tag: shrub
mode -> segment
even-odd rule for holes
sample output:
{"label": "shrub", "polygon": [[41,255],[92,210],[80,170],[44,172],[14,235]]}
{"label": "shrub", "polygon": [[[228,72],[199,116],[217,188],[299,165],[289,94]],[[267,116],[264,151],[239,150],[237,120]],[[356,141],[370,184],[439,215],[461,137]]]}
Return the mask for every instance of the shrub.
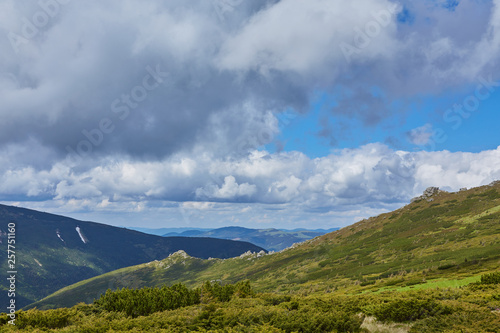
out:
{"label": "shrub", "polygon": [[500,327],[500,316],[490,311],[485,311],[478,306],[473,304],[462,304],[457,311],[447,315],[438,315],[433,317],[429,317],[416,322],[411,328],[410,332],[414,333],[425,332],[498,332],[498,328]]}
{"label": "shrub", "polygon": [[72,309],[62,308],[60,309],[49,310],[43,311],[33,309],[26,311],[18,311],[18,317],[16,321],[16,326],[21,329],[30,326],[34,328],[42,328],[51,329],[62,328],[70,324],[70,318],[76,313]]}
{"label": "shrub", "polygon": [[265,303],[263,304],[268,305],[278,305],[285,302],[290,302],[291,298],[291,296],[287,295],[283,295],[267,294],[269,295],[265,295],[261,296]]}
{"label": "shrub", "polygon": [[209,303],[213,301],[224,302],[230,301],[233,295],[240,298],[244,298],[253,296],[254,292],[248,280],[244,281],[241,281],[235,284],[236,285],[228,284],[223,286],[218,281],[212,282],[205,282],[201,289],[201,303]]}
{"label": "shrub", "polygon": [[374,315],[381,321],[404,322],[410,322],[440,314],[444,314],[451,313],[451,309],[445,306],[443,306],[431,299],[419,300],[421,299],[404,299],[402,300],[396,300],[382,305],[374,310]]}
{"label": "shrub", "polygon": [[334,311],[323,313],[319,313],[308,308],[303,311],[294,311],[287,313],[276,313],[269,324],[286,332],[308,332],[315,333],[336,331],[343,332],[359,332],[363,319],[362,317],[357,315]]}
{"label": "shrub", "polygon": [[372,280],[373,281],[367,280],[366,281],[362,281],[360,284],[360,286],[363,286],[372,285],[376,283],[376,281]]}
{"label": "shrub", "polygon": [[438,270],[444,270],[452,268],[458,266],[454,264],[445,264],[440,266],[439,265]]}
{"label": "shrub", "polygon": [[500,272],[493,272],[495,273],[486,274],[481,276],[481,279],[480,284],[500,284]]}
{"label": "shrub", "polygon": [[124,288],[120,290],[112,291],[110,289],[96,301],[94,301],[94,305],[108,311],[115,312],[123,312],[127,315],[132,317],[143,316],[156,312],[175,309],[186,306],[200,303],[200,293],[198,289],[190,290],[181,284],[177,284],[170,287],[164,286],[160,288],[157,287],[153,288],[132,289]]}

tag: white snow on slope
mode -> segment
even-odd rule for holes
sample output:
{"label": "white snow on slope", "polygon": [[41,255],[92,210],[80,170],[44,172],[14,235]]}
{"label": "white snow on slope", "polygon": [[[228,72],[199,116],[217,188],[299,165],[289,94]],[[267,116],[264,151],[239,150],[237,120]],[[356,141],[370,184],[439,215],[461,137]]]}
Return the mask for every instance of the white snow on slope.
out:
{"label": "white snow on slope", "polygon": [[76,230],[78,233],[83,243],[86,244],[87,242],[86,238],[82,235],[81,230],[79,226],[78,227],[77,225]]}
{"label": "white snow on slope", "polygon": [[64,240],[61,236],[59,230],[57,230],[56,233],[58,237],[62,242],[66,244]]}

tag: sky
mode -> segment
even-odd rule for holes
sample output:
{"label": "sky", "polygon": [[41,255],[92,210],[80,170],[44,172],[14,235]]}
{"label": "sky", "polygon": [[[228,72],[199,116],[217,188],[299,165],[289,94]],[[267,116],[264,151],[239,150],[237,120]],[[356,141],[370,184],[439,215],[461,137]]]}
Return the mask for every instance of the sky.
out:
{"label": "sky", "polygon": [[153,0],[95,1],[46,0],[34,1],[0,0],[0,203],[24,207],[117,226],[154,228],[239,226],[255,228],[329,228],[346,226],[362,219],[402,207],[432,185],[448,191],[485,185],[500,178],[500,0],[424,0],[420,1],[356,0]]}

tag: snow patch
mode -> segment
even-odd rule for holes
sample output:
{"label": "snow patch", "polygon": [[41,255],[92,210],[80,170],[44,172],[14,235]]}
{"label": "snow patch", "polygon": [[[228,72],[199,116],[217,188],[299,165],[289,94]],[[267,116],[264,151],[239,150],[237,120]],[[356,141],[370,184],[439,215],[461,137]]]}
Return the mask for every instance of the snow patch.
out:
{"label": "snow patch", "polygon": [[77,225],[76,230],[80,238],[85,245],[88,241],[84,236],[81,231],[80,227],[78,226]]}
{"label": "snow patch", "polygon": [[58,230],[56,230],[56,234],[59,239],[65,244],[66,244],[66,243],[62,237],[61,238],[60,231]]}

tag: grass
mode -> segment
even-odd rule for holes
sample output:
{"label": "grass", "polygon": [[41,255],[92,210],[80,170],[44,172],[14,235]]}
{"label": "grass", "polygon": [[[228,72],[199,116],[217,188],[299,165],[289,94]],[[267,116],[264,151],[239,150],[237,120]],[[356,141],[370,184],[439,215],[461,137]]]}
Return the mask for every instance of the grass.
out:
{"label": "grass", "polygon": [[479,214],[472,216],[464,217],[462,220],[463,223],[472,223],[476,222],[480,219],[484,217],[492,215],[496,213],[500,212],[500,205],[491,208]]}
{"label": "grass", "polygon": [[469,284],[475,282],[480,281],[480,275],[476,276],[473,276],[461,279],[442,279],[426,281],[426,282],[414,285],[394,288],[386,287],[381,288],[378,292],[388,291],[390,290],[398,292],[401,292],[413,290],[420,290],[440,288],[458,288]]}

